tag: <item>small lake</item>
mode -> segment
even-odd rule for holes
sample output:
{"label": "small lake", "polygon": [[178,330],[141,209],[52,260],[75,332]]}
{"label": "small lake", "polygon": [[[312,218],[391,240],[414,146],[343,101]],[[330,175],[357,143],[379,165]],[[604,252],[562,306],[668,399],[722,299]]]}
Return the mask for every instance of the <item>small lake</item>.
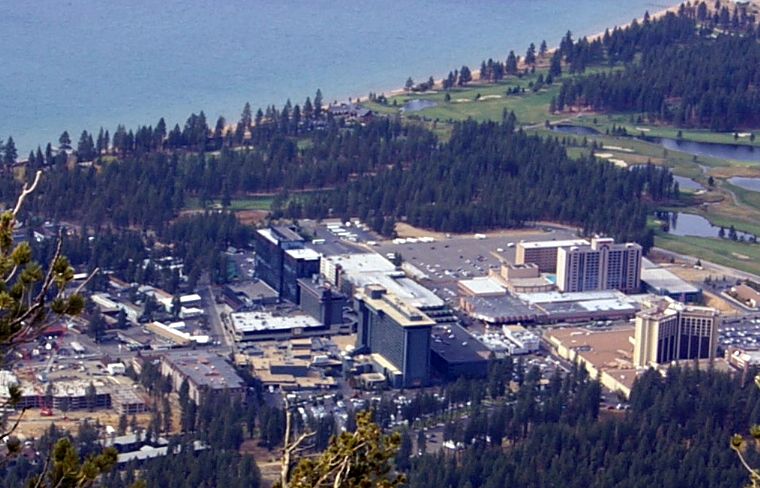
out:
{"label": "small lake", "polygon": [[674,181],[678,183],[680,189],[697,190],[701,190],[705,188],[702,185],[690,178],[682,176],[677,175],[673,175]]}
{"label": "small lake", "polygon": [[420,99],[413,99],[405,102],[401,110],[404,112],[413,112],[422,110],[427,108],[436,106],[438,104],[435,102],[430,100]]}
{"label": "small lake", "polygon": [[[673,175],[673,180],[679,184],[679,189],[698,190],[706,189],[699,183],[690,178],[682,176],[677,175]],[[643,169],[647,166],[643,164],[634,164],[629,166],[629,170],[639,169]],[[662,169],[664,168],[660,166],[655,166],[655,168]]]}
{"label": "small lake", "polygon": [[727,180],[730,184],[749,190],[754,191],[760,191],[760,178],[754,177],[732,177]]}
{"label": "small lake", "polygon": [[551,125],[551,130],[556,132],[569,133],[579,134],[584,135],[597,135],[601,134],[598,130],[591,128],[583,126],[579,126],[563,124]]}
{"label": "small lake", "polygon": [[[719,237],[720,227],[712,225],[706,218],[698,215],[680,212],[669,212],[671,213],[658,214],[658,217],[669,222],[668,232],[674,235],[681,236],[708,237]],[[753,235],[748,233],[737,231],[737,239],[749,239]],[[724,232],[727,238],[729,229],[725,228]]]}
{"label": "small lake", "polygon": [[658,144],[670,150],[675,150],[698,156],[724,158],[745,161],[756,161],[760,162],[760,149],[750,145],[736,144],[709,143],[674,139],[668,138],[644,136],[644,140]]}

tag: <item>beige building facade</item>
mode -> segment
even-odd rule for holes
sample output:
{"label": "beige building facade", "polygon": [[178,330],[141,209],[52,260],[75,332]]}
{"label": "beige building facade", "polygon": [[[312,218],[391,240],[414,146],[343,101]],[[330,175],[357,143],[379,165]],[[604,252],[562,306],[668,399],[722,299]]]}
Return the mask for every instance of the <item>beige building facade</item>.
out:
{"label": "beige building facade", "polygon": [[634,293],[639,291],[641,283],[640,279],[641,271],[642,247],[635,243],[622,243],[618,244],[611,238],[594,238],[590,245],[562,247],[557,250],[557,288],[563,292],[575,292],[616,289],[625,293]]}
{"label": "beige building facade", "polygon": [[649,308],[638,313],[635,321],[634,365],[638,367],[647,367],[679,360],[704,359],[714,360],[718,342],[718,310],[711,307],[685,305],[666,297],[650,304]]}

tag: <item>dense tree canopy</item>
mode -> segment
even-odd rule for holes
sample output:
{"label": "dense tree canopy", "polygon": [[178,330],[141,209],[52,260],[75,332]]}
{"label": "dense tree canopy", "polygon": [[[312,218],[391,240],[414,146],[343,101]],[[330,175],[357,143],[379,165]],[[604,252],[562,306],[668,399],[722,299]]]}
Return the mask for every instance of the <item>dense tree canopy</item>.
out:
{"label": "dense tree canopy", "polygon": [[[566,415],[572,404],[561,381],[544,396],[531,396],[532,402],[506,409],[503,413],[475,414],[468,425],[458,428],[463,432],[487,432],[498,427],[499,433],[506,426],[508,448],[495,447],[482,441],[469,442],[456,457],[447,454],[429,455],[413,459],[409,477],[410,487],[487,487],[506,486],[539,487],[553,486],[576,487],[629,487],[674,486],[714,488],[719,487],[733,488],[745,485],[747,474],[729,447],[729,441],[735,432],[746,432],[750,423],[760,415],[760,394],[751,382],[745,386],[740,375],[672,367],[665,377],[651,370],[638,379],[631,396],[631,410],[597,421],[590,415]],[[758,453],[749,448],[745,454],[753,466],[758,466]],[[589,411],[593,395],[586,406],[579,405],[579,412]],[[543,415],[555,405],[560,415]],[[528,428],[519,428],[521,419],[528,419]]]}

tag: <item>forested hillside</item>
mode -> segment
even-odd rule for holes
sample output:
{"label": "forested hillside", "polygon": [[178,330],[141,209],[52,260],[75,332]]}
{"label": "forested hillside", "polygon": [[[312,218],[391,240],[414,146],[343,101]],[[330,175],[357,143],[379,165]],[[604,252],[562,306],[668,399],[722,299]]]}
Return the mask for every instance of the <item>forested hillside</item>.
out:
{"label": "forested hillside", "polygon": [[[511,486],[532,487],[562,486],[567,488],[638,487],[734,488],[747,485],[748,475],[729,446],[729,440],[734,433],[748,433],[750,424],[760,419],[760,393],[751,380],[745,385],[740,377],[714,371],[699,372],[689,368],[673,367],[665,377],[651,370],[639,378],[632,393],[631,410],[595,421],[595,405],[576,404],[568,388],[573,387],[573,381],[553,380],[548,393],[541,394],[522,388],[518,395],[529,396],[530,402],[518,401],[515,407],[487,412],[481,408],[461,430],[471,433],[465,448],[456,455],[429,455],[412,458],[408,484],[417,488],[445,486],[467,488]],[[509,432],[506,448],[483,440],[495,430]],[[760,465],[760,456],[751,446],[746,454],[754,466]],[[583,388],[584,382],[576,383],[575,388]]]}
{"label": "forested hillside", "polygon": [[[680,16],[671,14],[657,21],[635,24],[624,30],[619,29],[605,35],[602,42],[610,63],[620,60],[629,60],[624,69],[565,79],[555,101],[555,109],[560,112],[570,107],[599,111],[631,111],[643,113],[653,120],[684,127],[725,131],[757,126],[760,122],[760,93],[757,86],[760,81],[760,50],[753,18],[741,16],[738,7],[730,17],[725,6],[716,20],[707,16],[702,5],[690,14],[684,10]],[[569,65],[587,65],[577,60],[591,57],[592,48],[579,48],[580,43],[559,51]],[[637,52],[641,59],[634,59]]]}
{"label": "forested hillside", "polygon": [[[420,126],[393,119],[380,119],[344,129],[334,120],[312,134],[302,149],[276,127],[261,126],[253,132],[271,131],[271,137],[256,136],[261,140],[255,147],[234,150],[226,147],[216,154],[189,152],[132,154],[123,159],[103,160],[90,167],[51,165],[41,188],[30,201],[30,211],[47,219],[80,221],[84,227],[152,229],[169,242],[182,242],[177,225],[167,228],[188,198],[196,198],[203,203],[219,196],[225,206],[234,198],[255,192],[296,191],[307,189],[327,189],[331,190],[292,200],[277,212],[287,217],[323,218],[330,215],[355,216],[370,222],[377,231],[392,232],[391,222],[404,219],[415,225],[442,231],[463,232],[498,227],[516,227],[540,220],[553,220],[577,226],[587,232],[604,232],[623,240],[633,240],[652,245],[644,225],[648,203],[676,197],[669,173],[652,170],[626,171],[592,158],[571,159],[557,141],[528,135],[516,130],[514,118],[506,115],[502,123],[463,122],[454,126],[450,140],[441,144],[433,133]],[[207,240],[219,240],[209,234]]]}
{"label": "forested hillside", "polygon": [[603,232],[625,241],[638,241],[646,247],[652,244],[645,228],[647,203],[676,197],[670,173],[647,167],[630,171],[590,158],[570,159],[558,141],[528,135],[516,129],[513,120],[507,117],[502,123],[489,122],[480,124],[470,121],[455,124],[449,141],[431,149],[424,158],[416,158],[409,166],[396,165],[390,170],[349,183],[343,191],[334,192],[321,198],[339,215],[357,215],[379,229],[378,218],[402,218],[416,226],[451,232],[467,232],[497,227],[517,227],[540,220],[550,220],[578,226],[586,233]]}

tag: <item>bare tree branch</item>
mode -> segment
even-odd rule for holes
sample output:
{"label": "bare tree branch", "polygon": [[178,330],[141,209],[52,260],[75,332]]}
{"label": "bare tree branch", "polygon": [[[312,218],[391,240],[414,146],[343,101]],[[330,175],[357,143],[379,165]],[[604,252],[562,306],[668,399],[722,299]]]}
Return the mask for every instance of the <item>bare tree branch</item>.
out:
{"label": "bare tree branch", "polygon": [[19,416],[13,425],[8,431],[4,432],[0,432],[0,441],[2,441],[13,433],[19,425],[22,418],[27,409],[28,408],[24,407],[19,415]]}
{"label": "bare tree branch", "polygon": [[25,184],[21,194],[20,195],[17,200],[17,202],[12,214],[15,219],[19,212],[25,198],[35,190],[40,180],[42,174],[42,170],[38,170],[35,175],[35,178],[31,186]]}

